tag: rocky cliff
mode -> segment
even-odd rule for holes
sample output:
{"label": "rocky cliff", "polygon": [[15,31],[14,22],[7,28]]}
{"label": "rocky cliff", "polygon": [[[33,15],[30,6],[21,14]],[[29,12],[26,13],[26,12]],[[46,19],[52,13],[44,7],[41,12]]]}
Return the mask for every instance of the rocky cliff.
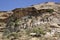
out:
{"label": "rocky cliff", "polygon": [[2,27],[0,29],[1,33],[0,31],[1,35],[1,40],[60,40],[60,11],[59,13],[60,9],[60,4],[58,3],[51,2],[47,2],[45,3],[33,5],[29,7],[23,8],[17,8],[10,11],[1,11],[0,14],[1,14],[0,17],[0,22],[1,20],[0,25],[1,23],[0,27]]}

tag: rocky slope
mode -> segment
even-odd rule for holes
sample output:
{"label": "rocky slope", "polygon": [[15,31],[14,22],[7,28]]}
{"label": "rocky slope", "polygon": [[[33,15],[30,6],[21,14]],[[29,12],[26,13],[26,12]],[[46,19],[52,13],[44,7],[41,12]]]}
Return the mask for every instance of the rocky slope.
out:
{"label": "rocky slope", "polygon": [[[0,28],[1,32],[0,33],[1,37],[0,38],[2,40],[60,40],[60,11],[59,13],[60,9],[60,4],[58,3],[51,2],[47,2],[45,3],[33,5],[29,7],[23,8],[17,8],[13,10],[12,10],[9,12],[3,11],[5,12],[0,12],[1,14],[0,18],[1,20],[0,24],[1,22],[1,25],[0,27],[4,27],[2,28]],[[3,20],[5,21],[2,21]],[[4,26],[4,24],[5,24],[5,25]]]}

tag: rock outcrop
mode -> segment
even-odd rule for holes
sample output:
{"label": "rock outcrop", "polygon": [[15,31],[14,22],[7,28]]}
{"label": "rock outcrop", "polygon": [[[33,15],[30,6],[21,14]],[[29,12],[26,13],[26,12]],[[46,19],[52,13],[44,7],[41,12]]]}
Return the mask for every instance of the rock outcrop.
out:
{"label": "rock outcrop", "polygon": [[1,11],[0,14],[0,21],[1,25],[0,26],[1,28],[0,29],[2,37],[2,40],[34,40],[32,39],[37,40],[59,40],[60,38],[60,11],[59,13],[60,9],[60,4],[59,3],[49,2],[45,2],[47,3],[37,4],[29,7],[23,8],[17,8],[13,10],[9,11]]}

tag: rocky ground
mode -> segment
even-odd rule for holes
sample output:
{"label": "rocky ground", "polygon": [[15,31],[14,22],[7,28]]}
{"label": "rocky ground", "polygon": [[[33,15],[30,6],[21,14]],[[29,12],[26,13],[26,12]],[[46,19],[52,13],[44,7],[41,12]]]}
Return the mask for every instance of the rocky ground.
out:
{"label": "rocky ground", "polygon": [[[47,2],[49,3],[45,3],[31,6],[32,7],[22,8],[18,8],[11,11],[13,12],[7,12],[5,13],[10,13],[13,15],[8,14],[11,16],[6,16],[8,17],[2,20],[7,20],[5,21],[0,22],[1,23],[0,26],[1,27],[0,30],[0,40],[60,40],[60,12],[58,11],[60,11],[59,7],[60,9],[60,4],[58,4],[51,2]],[[43,6],[42,8],[40,7]],[[47,7],[46,8],[46,6],[47,6]],[[0,17],[0,19],[1,19],[1,18]]]}

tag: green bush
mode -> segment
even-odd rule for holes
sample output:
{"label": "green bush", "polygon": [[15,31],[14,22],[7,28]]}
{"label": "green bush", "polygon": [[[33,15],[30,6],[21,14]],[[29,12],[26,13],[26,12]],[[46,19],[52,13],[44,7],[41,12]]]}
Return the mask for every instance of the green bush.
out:
{"label": "green bush", "polygon": [[14,32],[12,33],[8,35],[7,36],[8,39],[11,35],[12,36],[16,38],[18,37],[18,33]]}
{"label": "green bush", "polygon": [[45,32],[40,28],[31,28],[33,29],[28,29],[26,30],[27,34],[34,33],[39,34],[43,34],[44,36]]}
{"label": "green bush", "polygon": [[45,34],[43,30],[40,28],[33,28],[33,31],[32,32],[39,34],[43,34],[44,35]]}
{"label": "green bush", "polygon": [[52,9],[47,9],[47,12],[51,13],[55,11]]}
{"label": "green bush", "polygon": [[40,9],[42,10],[38,10],[43,13],[47,12],[51,13],[55,11],[52,9]]}

